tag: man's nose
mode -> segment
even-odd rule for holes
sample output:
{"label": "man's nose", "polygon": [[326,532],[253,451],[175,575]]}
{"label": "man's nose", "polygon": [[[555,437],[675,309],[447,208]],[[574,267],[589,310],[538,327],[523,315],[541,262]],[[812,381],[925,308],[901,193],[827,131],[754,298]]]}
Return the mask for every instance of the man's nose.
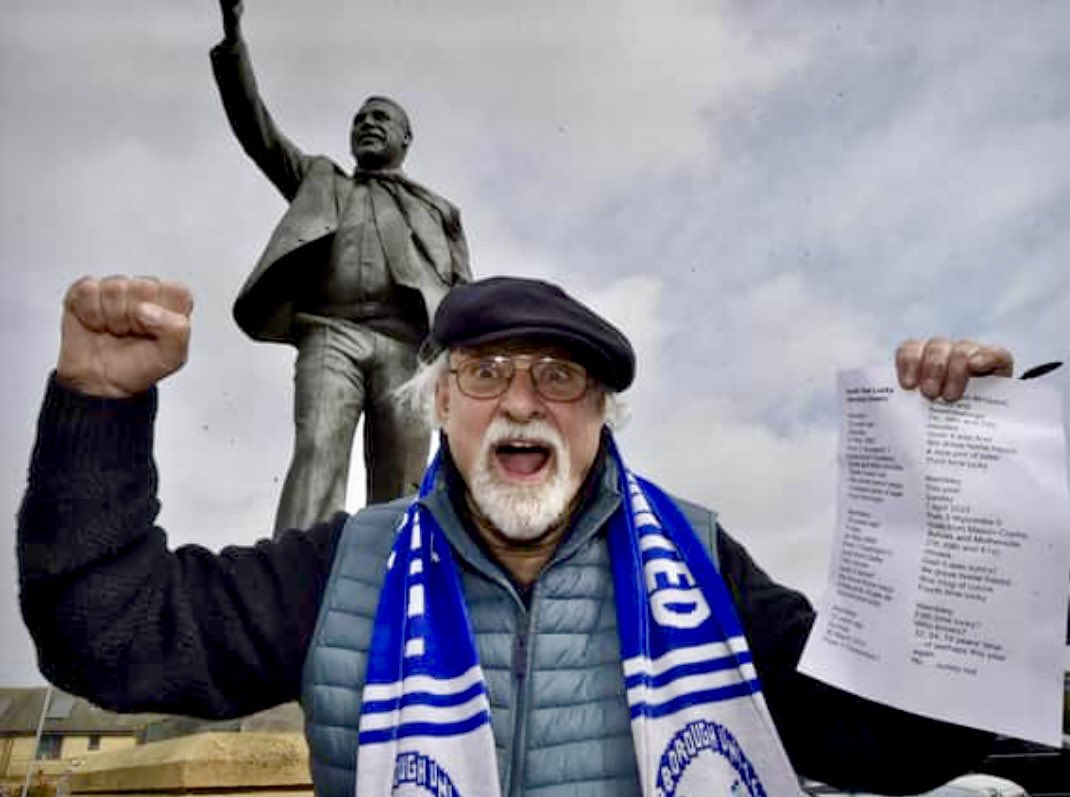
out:
{"label": "man's nose", "polygon": [[501,397],[499,407],[511,420],[526,421],[543,414],[544,406],[541,398],[535,389],[532,375],[529,368],[517,368],[506,390]]}

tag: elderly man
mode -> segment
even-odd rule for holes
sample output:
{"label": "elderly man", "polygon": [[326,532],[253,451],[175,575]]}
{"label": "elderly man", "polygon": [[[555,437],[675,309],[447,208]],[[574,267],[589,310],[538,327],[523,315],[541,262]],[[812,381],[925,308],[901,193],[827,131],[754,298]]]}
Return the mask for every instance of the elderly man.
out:
{"label": "elderly man", "polygon": [[368,97],[353,118],[349,142],[358,167],[352,177],[327,157],[307,155],[279,131],[260,97],[240,26],[242,3],[238,0],[220,0],[225,38],[212,51],[213,71],[230,124],[243,148],[290,205],[235,303],[234,316],[241,328],[254,339],[296,345],[294,411],[295,443],[276,516],[275,533],[323,520],[343,507],[354,431],[363,412],[367,495],[370,503],[398,497],[416,486],[428,457],[429,431],[401,416],[390,394],[412,374],[416,364],[416,349],[426,333],[432,313],[451,286],[470,279],[467,248],[458,210],[448,201],[406,177],[400,169],[413,137],[408,116],[401,106],[386,97]]}
{"label": "elderly man", "polygon": [[[442,432],[442,446],[417,496],[382,504],[244,549],[169,548],[154,520],[158,508],[151,442],[157,383],[185,361],[191,299],[181,286],[142,279],[109,278],[75,283],[65,299],[60,359],[45,399],[19,529],[21,603],[45,675],[56,684],[113,709],[164,711],[214,717],[240,715],[300,697],[305,710],[316,792],[325,795],[380,794],[548,795],[797,794],[796,773],[854,789],[910,794],[943,782],[984,756],[989,735],[907,714],[817,683],[795,669],[814,614],[805,597],[770,580],[708,510],[666,494],[629,471],[606,425],[618,393],[631,385],[635,368],[632,347],[621,332],[555,286],[535,280],[496,277],[459,287],[441,304],[422,352],[426,365],[407,386],[408,398],[431,409]],[[1010,374],[1013,360],[1004,349],[936,339],[903,344],[896,357],[901,385],[954,401],[973,374]]]}

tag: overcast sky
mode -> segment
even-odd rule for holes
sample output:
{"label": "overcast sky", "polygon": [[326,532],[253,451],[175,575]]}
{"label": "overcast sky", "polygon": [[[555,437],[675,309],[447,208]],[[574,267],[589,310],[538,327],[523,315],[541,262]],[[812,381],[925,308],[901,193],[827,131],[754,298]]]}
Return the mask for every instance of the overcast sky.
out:
{"label": "overcast sky", "polygon": [[[386,92],[405,103],[416,132],[406,171],[460,205],[477,275],[520,274],[552,278],[614,319],[636,343],[641,363],[621,446],[632,467],[678,494],[709,504],[773,575],[819,597],[833,529],[836,425],[833,388],[837,368],[889,362],[900,338],[940,333],[1005,343],[1024,365],[1070,356],[1070,4],[1055,2],[747,2],[652,0],[246,0],[246,31],[264,96],[282,129],[308,152],[327,153],[348,167],[348,121],[362,96]],[[23,487],[38,403],[58,346],[59,298],[80,274],[151,273],[187,282],[197,302],[190,362],[161,388],[157,454],[161,475],[162,518],[173,544],[238,545],[268,534],[291,443],[292,349],[246,340],[231,320],[229,305],[286,205],[230,135],[210,74],[207,52],[220,33],[213,0],[5,0],[0,42],[0,167],[3,178],[0,253],[6,289],[0,297],[0,356],[8,369],[0,416],[0,511],[9,519],[0,557],[0,684],[41,682],[17,609],[13,519]],[[1066,371],[1048,380],[1066,390]]]}

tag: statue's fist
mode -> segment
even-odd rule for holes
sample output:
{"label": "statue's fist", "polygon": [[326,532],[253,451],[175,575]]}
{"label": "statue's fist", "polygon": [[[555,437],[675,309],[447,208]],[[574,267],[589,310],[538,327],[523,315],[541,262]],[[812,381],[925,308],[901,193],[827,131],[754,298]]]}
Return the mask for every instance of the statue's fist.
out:
{"label": "statue's fist", "polygon": [[152,278],[108,277],[100,280],[86,277],[73,284],[64,298],[60,351],[56,378],[64,385],[90,395],[109,397],[126,397],[143,392],[184,365],[188,351],[192,298],[185,286]]}
{"label": "statue's fist", "polygon": [[237,27],[243,13],[243,5],[242,0],[220,0],[220,7],[222,15],[224,31],[228,35],[237,32]]}

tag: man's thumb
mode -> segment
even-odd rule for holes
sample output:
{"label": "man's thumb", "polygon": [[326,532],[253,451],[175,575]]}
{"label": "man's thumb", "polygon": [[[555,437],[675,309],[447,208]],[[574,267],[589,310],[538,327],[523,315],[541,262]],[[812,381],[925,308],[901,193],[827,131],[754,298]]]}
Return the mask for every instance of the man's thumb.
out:
{"label": "man's thumb", "polygon": [[171,311],[159,305],[149,302],[142,302],[136,309],[137,316],[147,334],[156,340],[157,344],[168,353],[168,359],[174,359],[176,367],[184,362],[190,333],[189,318],[184,314]]}
{"label": "man's thumb", "polygon": [[166,323],[163,309],[153,303],[147,302],[141,302],[137,308],[137,312],[138,320],[147,328],[154,331],[158,331]]}

